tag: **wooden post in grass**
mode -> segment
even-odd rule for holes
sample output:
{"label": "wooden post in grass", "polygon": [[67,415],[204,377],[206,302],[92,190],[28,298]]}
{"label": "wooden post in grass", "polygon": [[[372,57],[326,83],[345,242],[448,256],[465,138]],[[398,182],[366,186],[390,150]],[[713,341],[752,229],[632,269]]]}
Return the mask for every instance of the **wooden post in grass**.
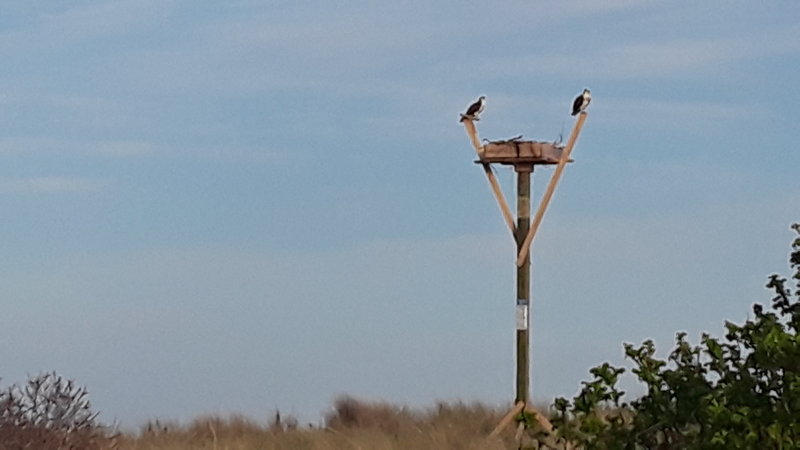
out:
{"label": "wooden post in grass", "polygon": [[[530,361],[529,354],[530,338],[529,334],[530,314],[530,258],[528,254],[523,264],[517,266],[516,313],[516,397],[515,402],[522,402],[526,405],[530,397],[529,386],[530,378],[529,373]],[[517,175],[517,230],[516,234],[517,250],[519,252],[528,233],[530,222],[531,177],[533,170],[533,164],[515,164]]]}
{"label": "wooden post in grass", "polygon": [[[531,260],[529,247],[566,164],[572,161],[569,156],[586,117],[585,111],[579,117],[565,148],[555,143],[522,140],[520,136],[502,141],[494,141],[481,145],[474,122],[469,119],[463,120],[466,131],[479,159],[475,162],[482,165],[505,221],[511,231],[516,243],[517,282],[516,297],[516,391],[515,406],[501,421],[490,436],[495,437],[523,410],[535,416],[542,429],[551,432],[553,427],[546,418],[532,407],[529,402],[532,397],[530,386],[530,365],[531,284],[530,280]],[[513,165],[517,176],[517,216],[515,225],[514,218],[491,168],[491,164]],[[531,178],[535,165],[557,165],[532,224],[531,219]]]}

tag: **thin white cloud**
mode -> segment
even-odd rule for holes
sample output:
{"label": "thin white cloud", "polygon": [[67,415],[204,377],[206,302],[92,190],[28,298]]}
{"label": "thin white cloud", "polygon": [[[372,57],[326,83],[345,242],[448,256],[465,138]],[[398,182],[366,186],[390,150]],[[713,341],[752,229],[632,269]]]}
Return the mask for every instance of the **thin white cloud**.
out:
{"label": "thin white cloud", "polygon": [[784,30],[770,31],[763,34],[714,39],[691,39],[663,42],[656,42],[629,44],[612,48],[603,56],[606,64],[598,65],[602,76],[628,78],[647,76],[653,77],[675,75],[691,75],[697,73],[707,74],[719,72],[728,65],[749,59],[772,55],[798,52],[800,45],[789,36],[796,36],[800,31],[797,26]]}
{"label": "thin white cloud", "polygon": [[711,124],[738,121],[744,119],[752,120],[768,117],[770,112],[756,105],[702,101],[680,101],[660,100],[645,98],[603,98],[595,100],[594,109],[598,113],[594,119],[604,123],[623,125],[640,125],[650,123],[656,123],[661,127],[706,128]]}
{"label": "thin white cloud", "polygon": [[11,193],[36,194],[77,193],[91,193],[101,191],[108,187],[109,183],[104,180],[76,177],[49,176],[51,177],[37,177],[0,179],[0,193],[7,194]]}
{"label": "thin white cloud", "polygon": [[82,142],[62,139],[43,137],[14,137],[0,139],[0,154],[35,154],[39,153],[58,154],[87,155],[115,157],[130,157],[151,154],[157,150],[155,145],[145,141],[90,141]]}
{"label": "thin white cloud", "polygon": [[[133,55],[129,66],[136,78],[154,86],[181,90],[213,87],[216,91],[248,92],[300,87],[335,88],[351,85],[365,88],[396,71],[426,72],[437,61],[450,58],[453,51],[476,39],[463,24],[480,20],[483,30],[506,30],[514,36],[533,26],[551,28],[564,25],[571,18],[648,6],[650,2],[627,0],[608,2],[580,1],[565,6],[562,1],[539,3],[520,1],[502,8],[485,11],[460,5],[447,18],[439,15],[436,7],[420,5],[411,12],[407,5],[355,6],[335,9],[291,6],[279,13],[262,11],[248,16],[225,17],[196,28],[194,40],[169,48]],[[475,72],[475,66],[458,71],[447,69],[450,75]],[[464,65],[481,56],[478,52]],[[488,40],[501,36],[488,34]]]}
{"label": "thin white cloud", "polygon": [[786,28],[719,38],[692,38],[665,40],[647,40],[631,43],[607,43],[601,48],[589,48],[585,51],[566,54],[553,54],[541,53],[510,58],[486,58],[472,72],[497,77],[496,67],[515,67],[510,76],[552,75],[585,77],[588,72],[593,79],[616,79],[657,78],[706,76],[721,72],[730,65],[761,57],[788,54],[797,54],[800,50],[800,42],[795,38],[800,32],[800,26]]}
{"label": "thin white cloud", "polygon": [[133,55],[133,62],[128,65],[136,78],[150,85],[178,90],[208,88],[212,87],[217,91],[247,92],[325,84],[334,80],[344,83],[356,73],[370,73],[419,55],[419,48],[434,42],[453,41],[458,31],[444,26],[434,27],[424,22],[415,24],[413,32],[404,29],[404,21],[387,20],[386,15],[362,14],[350,16],[340,13],[320,18],[306,17],[301,21],[278,21],[265,15],[222,21],[197,28],[194,42],[179,48],[170,48]]}
{"label": "thin white cloud", "polygon": [[118,107],[117,103],[106,98],[74,95],[55,94],[50,95],[18,97],[18,101],[22,102],[35,103],[61,109],[71,113],[76,113],[84,115],[88,113],[99,114],[108,114],[113,111]]}
{"label": "thin white cloud", "polygon": [[120,0],[111,2],[97,3],[92,3],[87,6],[75,7],[59,13],[42,15],[40,24],[43,35],[59,41],[70,41],[90,39],[106,36],[122,34],[161,18],[174,2],[167,0]]}
{"label": "thin white cloud", "polygon": [[167,158],[171,157],[186,158],[195,158],[204,160],[233,162],[240,161],[256,163],[275,160],[286,157],[292,153],[267,146],[261,147],[234,145],[229,147],[223,146],[175,146],[163,145],[148,141],[131,140],[91,141],[76,141],[65,139],[42,137],[11,137],[9,138],[0,138],[0,155],[33,155],[38,154],[97,157],[104,158],[133,158],[152,157]]}
{"label": "thin white cloud", "polygon": [[125,157],[140,156],[152,154],[157,151],[157,147],[153,144],[149,142],[137,141],[102,141],[94,143],[85,147],[87,152],[91,154],[114,157]]}
{"label": "thin white cloud", "polygon": [[[512,20],[521,20],[528,24],[548,23],[560,26],[569,21],[584,17],[589,17],[603,14],[645,9],[658,4],[650,0],[611,0],[605,1],[583,0],[572,0],[568,2],[556,0],[548,0],[532,2],[525,0],[517,2],[511,10],[522,12],[512,17],[507,16],[502,19],[507,23]],[[496,26],[500,27],[503,23],[497,23]]]}
{"label": "thin white cloud", "polygon": [[0,103],[11,117],[17,114],[23,114],[29,110],[39,110],[48,112],[42,118],[58,124],[70,124],[74,126],[108,129],[113,129],[132,124],[140,119],[129,114],[127,105],[121,100],[98,95],[79,95],[72,93],[61,93],[71,91],[67,89],[61,89],[54,93],[31,88],[25,83],[6,83],[0,86]]}

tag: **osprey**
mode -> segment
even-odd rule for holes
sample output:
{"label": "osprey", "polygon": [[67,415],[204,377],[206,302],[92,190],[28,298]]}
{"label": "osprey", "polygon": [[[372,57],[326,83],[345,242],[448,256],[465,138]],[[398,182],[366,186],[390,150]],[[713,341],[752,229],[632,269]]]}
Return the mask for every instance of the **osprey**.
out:
{"label": "osprey", "polygon": [[582,94],[577,97],[574,101],[571,115],[574,116],[585,111],[589,104],[591,100],[591,93],[589,89],[584,89]]}
{"label": "osprey", "polygon": [[479,99],[468,107],[465,113],[461,114],[460,123],[468,119],[477,121],[480,120],[478,116],[484,110],[485,104],[485,96],[480,96]]}

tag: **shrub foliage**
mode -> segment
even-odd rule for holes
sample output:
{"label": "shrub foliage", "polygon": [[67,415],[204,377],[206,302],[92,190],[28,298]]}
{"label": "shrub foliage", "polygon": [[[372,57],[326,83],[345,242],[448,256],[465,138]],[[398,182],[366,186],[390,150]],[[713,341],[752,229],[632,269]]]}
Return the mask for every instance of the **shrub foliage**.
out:
{"label": "shrub foliage", "polygon": [[83,387],[76,386],[73,381],[67,380],[55,373],[46,373],[32,377],[23,385],[14,384],[0,391],[0,450],[33,449],[94,449],[109,448],[113,446],[114,436],[108,436],[105,429],[96,423],[97,413],[92,411],[87,392]]}
{"label": "shrub foliage", "polygon": [[793,272],[792,281],[777,275],[770,276],[766,287],[775,294],[768,306],[753,305],[753,317],[740,325],[726,321],[724,338],[716,338],[704,333],[698,346],[687,342],[685,333],[677,333],[675,346],[667,360],[656,359],[653,341],[646,341],[639,346],[625,344],[625,356],[633,362],[632,372],[646,387],[646,394],[630,403],[621,401],[623,393],[616,385],[624,369],[605,364],[592,369],[593,380],[586,382],[578,395],[571,400],[560,398],[555,401],[554,425],[558,437],[579,447],[602,449],[633,449],[756,448],[763,449],[800,448],[800,286],[800,224],[792,227],[798,234],[793,243],[789,263]]}

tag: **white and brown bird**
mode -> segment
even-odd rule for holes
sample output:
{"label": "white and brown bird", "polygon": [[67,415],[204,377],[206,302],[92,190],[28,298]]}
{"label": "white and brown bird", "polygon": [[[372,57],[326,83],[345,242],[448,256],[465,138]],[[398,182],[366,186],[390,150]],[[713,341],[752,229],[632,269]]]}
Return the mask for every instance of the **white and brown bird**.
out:
{"label": "white and brown bird", "polygon": [[589,89],[584,89],[581,95],[580,95],[574,100],[571,115],[574,116],[585,111],[591,101],[591,93]]}
{"label": "white and brown bird", "polygon": [[480,120],[479,115],[485,108],[485,96],[480,96],[478,100],[470,105],[467,109],[465,113],[461,114],[460,122],[467,120],[472,120],[476,121]]}

